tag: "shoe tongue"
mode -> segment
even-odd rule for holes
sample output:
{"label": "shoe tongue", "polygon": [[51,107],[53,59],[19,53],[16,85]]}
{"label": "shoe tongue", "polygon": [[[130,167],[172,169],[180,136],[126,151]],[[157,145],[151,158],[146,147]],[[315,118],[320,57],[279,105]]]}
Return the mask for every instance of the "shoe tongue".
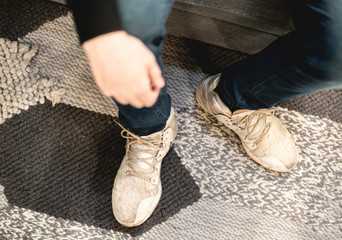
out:
{"label": "shoe tongue", "polygon": [[233,112],[235,113],[232,114],[236,115],[237,114],[248,113],[254,110],[242,109],[240,109]]}
{"label": "shoe tongue", "polygon": [[[155,157],[157,151],[156,150],[153,154],[150,147],[143,144],[137,143],[135,143],[134,146],[134,150],[132,149],[135,153],[137,157],[145,159],[146,158],[150,158]],[[144,151],[145,150],[147,151]]]}
{"label": "shoe tongue", "polygon": [[[159,136],[158,132],[147,136],[142,136],[141,138],[143,141],[134,143],[132,147],[131,151],[134,151],[135,155],[143,159],[149,158],[153,158],[157,156],[158,151],[157,147],[148,144],[144,144],[144,141],[148,142],[152,143],[154,139],[159,138]],[[153,160],[148,160],[148,162],[153,162]]]}

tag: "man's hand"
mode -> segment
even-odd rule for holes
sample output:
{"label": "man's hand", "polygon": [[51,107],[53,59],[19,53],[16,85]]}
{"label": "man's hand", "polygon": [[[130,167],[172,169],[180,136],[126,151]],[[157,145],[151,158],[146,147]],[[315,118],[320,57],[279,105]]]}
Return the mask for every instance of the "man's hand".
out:
{"label": "man's hand", "polygon": [[87,55],[96,83],[104,95],[108,97],[112,97],[118,102],[125,105],[129,104],[137,108],[150,107],[155,103],[159,95],[160,90],[165,84],[161,71],[152,52],[137,38],[128,34],[124,31],[118,31],[110,33],[104,34],[89,40],[83,43],[83,47]]}

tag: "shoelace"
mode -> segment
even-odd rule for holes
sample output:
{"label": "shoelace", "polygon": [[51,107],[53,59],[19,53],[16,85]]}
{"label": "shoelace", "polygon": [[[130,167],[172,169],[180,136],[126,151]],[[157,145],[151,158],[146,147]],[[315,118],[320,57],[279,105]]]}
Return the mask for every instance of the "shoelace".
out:
{"label": "shoelace", "polygon": [[[153,180],[149,175],[160,170],[155,167],[156,163],[160,161],[158,158],[159,157],[158,153],[166,148],[166,147],[161,136],[163,136],[163,134],[166,130],[165,129],[159,134],[154,137],[144,138],[137,135],[131,132],[127,129],[121,124],[119,122],[115,121],[123,130],[121,132],[121,136],[127,140],[126,148],[130,158],[126,160],[130,170],[126,171],[126,175],[134,176],[148,181],[152,182]],[[152,157],[140,157],[138,153],[144,153],[149,155]]]}
{"label": "shoelace", "polygon": [[[269,109],[261,109],[253,111],[253,112],[243,116],[236,115],[235,117],[233,114],[232,122],[233,124],[237,124],[238,130],[239,131],[247,131],[247,135],[246,135],[244,140],[248,142],[249,141],[254,141],[252,147],[256,147],[256,146],[264,137],[267,134],[271,127],[272,123],[267,123],[267,117],[274,115],[275,111],[279,109],[277,108],[271,108]],[[259,124],[263,124],[260,128]]]}

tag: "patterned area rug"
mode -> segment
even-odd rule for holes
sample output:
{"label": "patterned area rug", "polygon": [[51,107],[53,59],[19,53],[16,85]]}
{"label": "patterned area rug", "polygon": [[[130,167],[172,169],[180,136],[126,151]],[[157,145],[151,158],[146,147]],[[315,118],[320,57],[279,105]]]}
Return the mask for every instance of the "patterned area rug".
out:
{"label": "patterned area rug", "polygon": [[247,157],[236,135],[223,127],[197,107],[194,96],[195,88],[200,80],[245,57],[245,55],[175,36],[166,36],[164,49],[165,75],[179,122],[179,133],[173,146],[163,162],[162,174],[163,196],[154,213],[143,225],[133,228],[126,228],[117,223],[113,216],[111,206],[111,190],[114,177],[124,153],[124,141],[120,136],[120,128],[112,122],[118,114],[114,103],[100,94],[93,81],[84,54],[79,46],[71,15],[65,6],[41,0],[10,0],[0,7],[0,213],[0,239],[238,239],[342,239],[342,135],[342,90],[332,90],[293,99],[282,104],[278,115],[292,134],[297,144],[300,160],[296,168],[289,174],[277,174],[265,170]]}

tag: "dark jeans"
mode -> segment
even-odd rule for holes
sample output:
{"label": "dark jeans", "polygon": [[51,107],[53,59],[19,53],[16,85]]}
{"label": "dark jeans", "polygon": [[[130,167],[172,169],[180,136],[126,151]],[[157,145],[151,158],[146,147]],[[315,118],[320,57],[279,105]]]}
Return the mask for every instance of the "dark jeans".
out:
{"label": "dark jeans", "polygon": [[[258,54],[249,57],[223,71],[220,84],[215,90],[232,111],[240,108],[249,109],[257,109],[271,107],[280,102],[295,96],[307,94],[326,89],[342,87],[342,0],[288,0],[295,24],[295,31],[285,36],[280,38]],[[127,32],[139,38],[153,51],[162,69],[161,53],[162,43],[161,37],[166,33],[164,25],[173,2],[168,0],[118,0],[123,25]],[[169,114],[171,105],[170,97],[164,88],[156,104],[150,108],[136,109],[130,106],[123,106],[118,103],[120,119],[124,125],[139,135],[146,135],[161,130],[164,126]]]}
{"label": "dark jeans", "polygon": [[[174,0],[117,0],[121,21],[125,30],[130,34],[139,38],[153,52],[162,71],[163,71],[163,65],[161,56],[162,44],[162,38],[166,33],[165,24],[172,6]],[[141,136],[150,134],[162,130],[170,114],[171,106],[171,99],[167,91],[167,87],[164,87],[161,92],[157,101],[151,108],[147,108],[137,109],[129,105],[122,105],[116,102],[119,109],[119,118],[122,124],[136,134]]]}
{"label": "dark jeans", "polygon": [[257,54],[247,58],[223,71],[220,83],[215,90],[232,111],[239,109],[253,109],[268,108],[273,106],[278,103],[295,96],[303,95],[319,91],[325,89],[338,88],[342,87],[342,0],[288,0],[290,9],[292,13],[295,25],[295,31],[275,41],[264,50]]}

